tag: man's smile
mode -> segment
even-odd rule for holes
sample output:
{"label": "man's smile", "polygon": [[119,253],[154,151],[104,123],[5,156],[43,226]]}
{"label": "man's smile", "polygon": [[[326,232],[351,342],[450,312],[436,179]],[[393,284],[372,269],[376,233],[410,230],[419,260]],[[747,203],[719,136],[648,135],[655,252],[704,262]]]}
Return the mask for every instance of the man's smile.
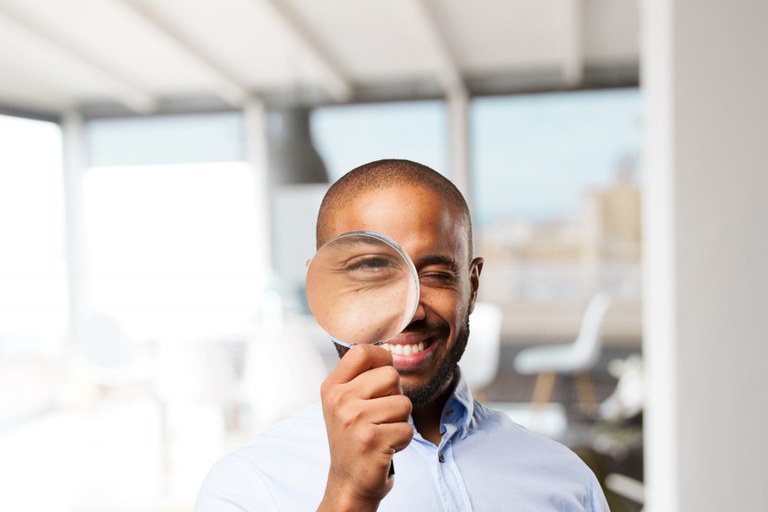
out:
{"label": "man's smile", "polygon": [[392,344],[386,343],[381,346],[386,349],[390,351],[394,355],[406,355],[406,356],[419,353],[425,350],[427,345],[424,341],[414,344]]}
{"label": "man's smile", "polygon": [[431,357],[439,343],[434,341],[440,338],[432,333],[428,333],[416,331],[406,331],[381,346],[392,353],[393,363],[396,368],[404,370],[415,369],[423,364]]}

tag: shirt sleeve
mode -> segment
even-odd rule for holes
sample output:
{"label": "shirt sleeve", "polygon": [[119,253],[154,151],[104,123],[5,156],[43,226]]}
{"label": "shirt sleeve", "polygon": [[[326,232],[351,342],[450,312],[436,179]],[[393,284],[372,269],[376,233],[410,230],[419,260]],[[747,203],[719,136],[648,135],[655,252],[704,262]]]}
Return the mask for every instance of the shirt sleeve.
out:
{"label": "shirt sleeve", "polygon": [[235,455],[229,455],[214,465],[204,480],[197,497],[194,512],[243,512],[276,510],[275,503],[263,481],[255,471],[242,459]]}
{"label": "shirt sleeve", "polygon": [[587,497],[586,510],[589,512],[610,512],[607,500],[599,483],[593,474],[588,488]]}

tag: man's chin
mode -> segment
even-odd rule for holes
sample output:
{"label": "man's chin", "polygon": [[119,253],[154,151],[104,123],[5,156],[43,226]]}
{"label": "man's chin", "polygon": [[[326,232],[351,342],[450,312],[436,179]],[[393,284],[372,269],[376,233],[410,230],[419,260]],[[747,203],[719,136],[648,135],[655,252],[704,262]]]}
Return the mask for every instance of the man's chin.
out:
{"label": "man's chin", "polygon": [[425,380],[419,382],[409,378],[407,373],[401,371],[401,382],[404,394],[410,398],[414,408],[419,408],[428,405],[436,400],[454,387],[459,373],[458,363],[465,349],[469,334],[469,322],[466,318],[464,324],[457,334],[455,342],[450,348],[447,354],[442,357],[439,365],[431,371],[431,375]]}
{"label": "man's chin", "polygon": [[426,382],[415,384],[411,384],[407,382],[407,376],[405,379],[401,378],[401,382],[403,389],[403,394],[411,400],[413,408],[420,408],[428,405],[436,400],[453,387],[455,379],[458,373],[458,367],[455,367],[453,371],[448,372],[444,371],[434,377]]}

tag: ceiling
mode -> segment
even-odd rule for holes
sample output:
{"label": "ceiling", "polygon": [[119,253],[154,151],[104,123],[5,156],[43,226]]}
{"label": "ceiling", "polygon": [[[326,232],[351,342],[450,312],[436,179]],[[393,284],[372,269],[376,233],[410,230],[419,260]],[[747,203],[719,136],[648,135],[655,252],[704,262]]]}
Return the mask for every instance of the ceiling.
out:
{"label": "ceiling", "polygon": [[88,115],[145,114],[161,112],[241,107],[248,96],[262,97],[267,103],[295,102],[317,104],[425,98],[458,91],[473,94],[503,94],[539,90],[636,85],[638,81],[639,41],[637,0],[91,0],[0,0],[0,107],[3,111],[55,116],[75,108]]}

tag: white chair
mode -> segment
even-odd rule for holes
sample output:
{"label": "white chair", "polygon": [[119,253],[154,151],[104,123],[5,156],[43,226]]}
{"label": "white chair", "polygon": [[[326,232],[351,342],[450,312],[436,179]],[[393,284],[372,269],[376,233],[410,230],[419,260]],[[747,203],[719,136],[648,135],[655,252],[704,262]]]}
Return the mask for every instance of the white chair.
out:
{"label": "white chair", "polygon": [[78,351],[73,359],[73,369],[76,374],[95,385],[103,397],[110,390],[123,386],[142,384],[150,385],[153,377],[154,365],[152,355],[127,339],[119,322],[111,316],[99,313],[91,312],[80,322],[80,331],[78,343]]}
{"label": "white chair", "polygon": [[462,374],[472,390],[478,398],[482,398],[482,390],[488,386],[496,377],[499,365],[502,325],[502,314],[501,309],[497,304],[485,302],[477,302],[470,318],[470,334],[466,349],[460,363]]}
{"label": "white chair", "polygon": [[554,386],[556,374],[573,374],[576,378],[576,389],[579,402],[583,405],[595,406],[596,402],[590,381],[586,373],[595,365],[599,358],[602,347],[601,327],[612,300],[608,293],[599,293],[591,299],[585,310],[578,335],[573,343],[561,345],[533,347],[520,351],[514,361],[514,367],[517,372],[523,374],[538,374],[533,396],[534,404],[543,404],[549,401]]}

